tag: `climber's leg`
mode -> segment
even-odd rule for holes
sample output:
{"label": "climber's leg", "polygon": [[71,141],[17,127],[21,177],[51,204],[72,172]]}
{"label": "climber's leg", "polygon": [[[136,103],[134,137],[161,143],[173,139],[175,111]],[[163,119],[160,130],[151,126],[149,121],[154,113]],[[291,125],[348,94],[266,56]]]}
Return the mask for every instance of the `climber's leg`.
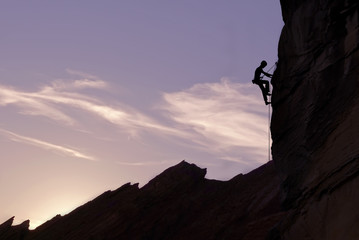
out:
{"label": "climber's leg", "polygon": [[267,89],[262,85],[264,84],[259,84],[259,86],[261,90],[263,97],[264,100],[266,105],[268,105],[270,102],[269,103],[267,98],[268,94]]}

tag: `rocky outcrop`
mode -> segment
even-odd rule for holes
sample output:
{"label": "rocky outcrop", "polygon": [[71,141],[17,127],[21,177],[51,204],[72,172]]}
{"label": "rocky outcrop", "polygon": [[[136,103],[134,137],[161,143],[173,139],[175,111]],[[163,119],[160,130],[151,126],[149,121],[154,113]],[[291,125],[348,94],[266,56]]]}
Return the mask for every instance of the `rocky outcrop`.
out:
{"label": "rocky outcrop", "polygon": [[20,224],[21,225],[12,226],[14,219],[14,217],[11,218],[2,224],[0,226],[0,239],[13,240],[24,240],[27,235],[29,231],[29,220],[26,221]]}
{"label": "rocky outcrop", "polygon": [[[245,175],[241,174],[228,181],[221,181],[205,179],[206,170],[184,161],[168,169],[139,189],[137,184],[126,184],[114,191],[108,191],[93,200],[64,216],[57,216],[32,231],[26,236],[25,240],[56,240],[109,239],[189,239],[236,239],[250,240],[265,239],[269,231],[285,214],[280,210],[279,197],[279,180],[273,165],[272,161]],[[4,224],[10,228],[11,223]]]}
{"label": "rocky outcrop", "polygon": [[283,194],[282,202],[285,209],[291,212],[277,229],[276,239],[359,239],[359,231],[356,226],[359,222],[359,212],[356,207],[359,201],[359,140],[357,136],[359,129],[357,122],[359,118],[359,4],[357,0],[319,0],[313,1],[281,0],[283,19],[285,23],[280,39],[278,52],[279,58],[278,67],[272,81],[274,88],[272,101],[273,113],[271,126],[273,142],[273,158],[280,175]]}

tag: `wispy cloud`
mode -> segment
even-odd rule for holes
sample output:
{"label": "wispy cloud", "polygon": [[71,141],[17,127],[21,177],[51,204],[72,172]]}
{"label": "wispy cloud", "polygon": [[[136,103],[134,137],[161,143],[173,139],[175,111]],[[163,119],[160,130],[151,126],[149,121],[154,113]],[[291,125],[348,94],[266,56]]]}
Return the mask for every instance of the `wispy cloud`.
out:
{"label": "wispy cloud", "polygon": [[104,89],[108,88],[108,84],[104,81],[102,80],[98,77],[94,75],[71,69],[66,69],[67,73],[76,78],[71,81],[60,79],[58,79],[52,82],[51,87],[52,88],[58,90],[58,91],[63,90],[73,90],[89,88]]}
{"label": "wispy cloud", "polygon": [[38,99],[37,95],[40,95],[36,93],[30,93],[17,90],[10,87],[0,85],[0,106],[15,105],[20,109],[19,113],[26,115],[40,115],[45,116],[54,120],[62,122],[68,125],[74,125],[75,120],[54,106]]}
{"label": "wispy cloud", "polygon": [[[6,86],[0,85],[0,106],[15,106],[21,114],[45,117],[73,129],[80,129],[84,123],[82,118],[78,118],[78,112],[90,115],[101,121],[111,123],[113,127],[123,130],[130,136],[140,136],[142,132],[147,132],[151,137],[166,136],[170,142],[176,136],[174,143],[183,142],[193,150],[210,153],[218,159],[238,163],[255,162],[264,162],[267,154],[268,127],[266,108],[261,97],[259,89],[251,84],[234,83],[224,77],[220,82],[197,84],[190,88],[178,92],[168,93],[163,93],[161,106],[156,107],[151,117],[126,104],[117,102],[106,102],[101,98],[101,94],[96,97],[81,89],[91,88],[106,92],[109,88],[106,82],[95,76],[78,71],[67,69],[67,74],[80,78],[54,81],[36,91],[25,91]],[[9,132],[5,132],[12,138],[41,147],[61,151],[73,156],[86,158],[88,156],[67,148]],[[148,164],[158,164],[158,162],[142,163],[134,163],[120,162],[118,164],[142,166]],[[83,131],[90,131],[88,128]]]}
{"label": "wispy cloud", "polygon": [[61,154],[65,154],[67,156],[85,159],[94,161],[96,159],[95,158],[86,154],[85,154],[73,149],[59,145],[53,144],[48,142],[33,138],[20,135],[10,131],[2,129],[0,129],[0,133],[7,136],[10,140],[31,145],[42,148],[47,150],[54,151]]}
{"label": "wispy cloud", "polygon": [[75,80],[71,82],[70,83],[60,79],[59,79],[52,82],[51,88],[58,90],[56,91],[73,90],[80,89],[91,88],[104,89],[108,87],[108,86],[105,82],[101,80],[97,80],[81,79]]}
{"label": "wispy cloud", "polygon": [[[89,80],[87,79],[66,81],[62,80],[56,80],[47,86],[43,86],[39,91],[29,92],[19,90],[9,87],[0,85],[0,105],[4,106],[11,105],[17,106],[20,110],[19,113],[27,115],[34,115],[46,117],[69,126],[74,126],[81,124],[69,113],[68,109],[79,109],[88,114],[92,114],[101,119],[109,122],[127,131],[132,135],[136,135],[139,130],[157,131],[160,133],[179,135],[184,135],[184,133],[174,128],[169,127],[162,124],[129,106],[120,103],[108,104],[100,99],[81,93],[75,91],[79,88],[101,88],[107,85],[105,82],[96,78],[96,80]],[[83,73],[75,72],[77,75],[87,75]],[[67,70],[74,74],[73,70]]]}
{"label": "wispy cloud", "polygon": [[162,107],[167,113],[169,118],[188,129],[193,133],[192,140],[209,151],[224,155],[221,159],[241,162],[240,155],[236,149],[241,148],[243,152],[249,151],[254,153],[263,152],[260,157],[264,160],[257,158],[258,161],[265,161],[267,141],[267,120],[265,114],[266,109],[260,97],[258,89],[249,84],[232,83],[229,79],[224,78],[218,83],[207,83],[195,85],[189,89],[178,92],[163,94],[164,104]]}

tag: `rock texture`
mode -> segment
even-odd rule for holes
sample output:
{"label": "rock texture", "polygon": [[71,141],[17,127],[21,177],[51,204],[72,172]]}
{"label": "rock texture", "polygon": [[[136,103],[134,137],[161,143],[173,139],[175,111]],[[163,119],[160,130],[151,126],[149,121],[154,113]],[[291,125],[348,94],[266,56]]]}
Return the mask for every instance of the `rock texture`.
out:
{"label": "rock texture", "polygon": [[283,193],[282,204],[290,213],[273,235],[272,239],[328,239],[359,239],[359,211],[357,207],[359,202],[359,126],[357,122],[359,118],[359,6],[358,0],[281,0],[283,18],[285,25],[282,31],[278,52],[279,58],[278,67],[272,81],[274,88],[272,101],[273,113],[271,126],[273,142],[273,158],[280,175]]}
{"label": "rock texture", "polygon": [[[241,174],[228,181],[221,181],[205,179],[206,170],[184,161],[168,169],[140,189],[137,184],[126,184],[114,191],[108,191],[65,216],[57,216],[27,234],[25,240],[106,240],[129,239],[172,239],[197,239],[223,239],[248,240],[265,239],[268,233],[285,213],[280,211],[279,182],[272,161],[245,175]],[[1,226],[11,229],[11,223],[8,222],[0,226],[0,239],[9,239],[1,237],[2,230]],[[21,238],[9,238],[16,240]]]}

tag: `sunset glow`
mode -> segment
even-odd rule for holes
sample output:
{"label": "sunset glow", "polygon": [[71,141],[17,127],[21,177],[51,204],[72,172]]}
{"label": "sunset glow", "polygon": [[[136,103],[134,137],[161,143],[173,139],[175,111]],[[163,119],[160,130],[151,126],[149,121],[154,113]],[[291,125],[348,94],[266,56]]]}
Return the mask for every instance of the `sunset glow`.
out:
{"label": "sunset glow", "polygon": [[106,191],[115,189],[128,182],[139,182],[141,186],[167,168],[185,160],[207,169],[207,178],[229,179],[240,173],[245,173],[268,161],[268,108],[264,103],[259,89],[251,83],[254,70],[263,58],[273,65],[277,58],[277,43],[282,25],[279,1],[260,0],[256,1],[152,1],[42,1],[20,2],[6,1],[0,10],[2,34],[0,76],[0,141],[2,153],[0,173],[1,205],[0,223],[15,215],[15,224],[30,219],[32,229],[58,214],[65,214]]}

